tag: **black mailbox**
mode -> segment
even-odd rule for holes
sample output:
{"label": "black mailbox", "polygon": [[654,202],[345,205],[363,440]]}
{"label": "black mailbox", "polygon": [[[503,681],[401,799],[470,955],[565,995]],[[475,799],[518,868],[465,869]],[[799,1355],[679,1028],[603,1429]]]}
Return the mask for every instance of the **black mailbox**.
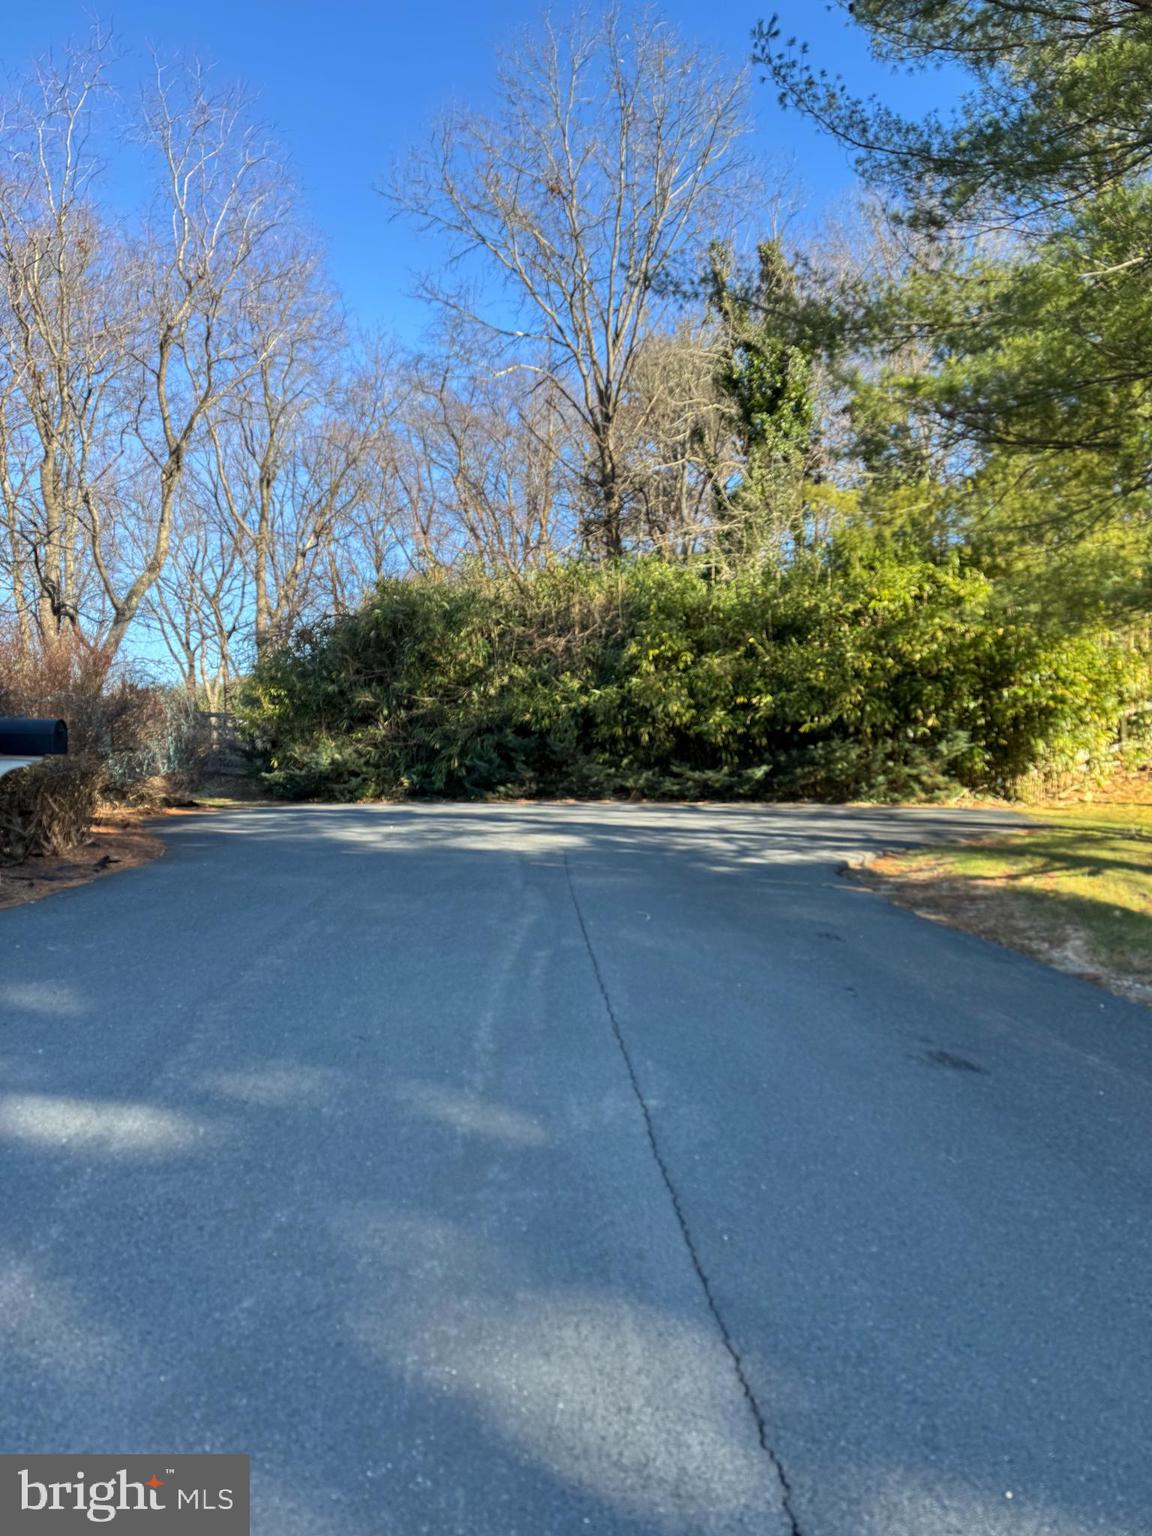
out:
{"label": "black mailbox", "polygon": [[68,730],[65,721],[58,719],[37,719],[21,717],[0,717],[0,756],[31,757],[66,754],[68,750]]}

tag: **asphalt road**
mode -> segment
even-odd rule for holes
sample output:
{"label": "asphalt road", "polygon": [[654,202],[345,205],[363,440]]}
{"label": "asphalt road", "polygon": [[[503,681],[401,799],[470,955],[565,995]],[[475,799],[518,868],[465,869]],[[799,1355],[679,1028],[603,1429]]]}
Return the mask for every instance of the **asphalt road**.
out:
{"label": "asphalt road", "polygon": [[1152,1016],[1079,982],[890,906],[837,874],[843,858],[994,820],[945,812],[542,806],[258,809],[167,823],[161,862],[0,917],[0,1450],[251,1452],[257,1536],[728,1536],[1140,1536],[1152,1527]]}

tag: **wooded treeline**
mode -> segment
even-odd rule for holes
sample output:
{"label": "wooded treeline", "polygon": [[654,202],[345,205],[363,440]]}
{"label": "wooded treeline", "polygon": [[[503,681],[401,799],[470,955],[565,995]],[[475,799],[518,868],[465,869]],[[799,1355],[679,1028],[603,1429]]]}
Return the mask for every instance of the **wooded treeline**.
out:
{"label": "wooded treeline", "polygon": [[[469,305],[475,295],[435,288],[441,320],[426,351],[405,354],[384,338],[355,334],[342,313],[281,162],[238,92],[219,88],[195,65],[157,61],[148,85],[132,100],[112,90],[112,43],[100,34],[58,63],[44,62],[4,110],[0,219],[0,566],[5,576],[2,616],[23,652],[69,643],[113,657],[127,648],[155,657],[159,636],[182,677],[215,701],[229,682],[305,618],[351,610],[385,573],[447,569],[465,560],[520,574],[571,552],[610,558],[639,547],[684,554],[732,516],[726,496],[746,457],[739,414],[716,381],[728,338],[715,312],[686,302],[675,287],[730,216],[743,171],[737,150],[745,125],[746,88],[660,28],[629,33],[611,16],[561,40],[553,33],[504,76],[504,111],[498,119],[447,118],[397,178],[391,194],[412,214],[483,251],[510,281],[507,294],[488,294],[503,323]],[[151,171],[151,197],[126,213],[109,187],[117,154],[131,155]]]}
{"label": "wooded treeline", "polygon": [[[280,159],[241,98],[192,66],[159,62],[138,99],[115,94],[110,42],[98,35],[59,65],[43,65],[2,117],[8,168],[0,181],[0,621],[21,656],[72,646],[103,661],[166,650],[182,680],[214,705],[257,666],[254,710],[274,740],[287,667],[315,668],[346,614],[412,612],[383,581],[433,593],[443,583],[510,592],[567,562],[622,575],[639,559],[682,567],[712,589],[750,580],[765,606],[741,644],[770,649],[781,590],[867,626],[869,571],[879,612],[893,589],[920,591],[925,569],[985,594],[963,609],[973,630],[1029,635],[1030,674],[994,668],[949,738],[995,731],[995,691],[1066,690],[1067,714],[1048,711],[1028,750],[1082,752],[1122,715],[1137,721],[1146,685],[1152,354],[1152,12],[1141,1],[859,0],[850,13],[878,54],[899,64],[959,66],[972,87],[955,114],[911,123],[822,74],[773,22],[758,28],[755,60],[785,100],[858,153],[862,189],[855,206],[802,240],[747,145],[758,87],[679,36],[651,11],[614,10],[541,25],[502,61],[492,111],[447,113],[381,188],[440,256],[424,283],[433,323],[416,353],[349,326]],[[153,196],[126,213],[106,183],[112,138],[152,167]],[[940,712],[886,695],[874,713],[891,737],[934,740]],[[848,731],[863,680],[844,675],[845,699],[787,719],[789,732]],[[1071,644],[1096,648],[1077,685],[1056,682]],[[543,626],[554,654],[580,634],[578,613]],[[976,757],[1027,767],[1020,755],[989,739]],[[675,666],[689,672],[708,649],[699,632]],[[693,757],[686,724],[666,752]]]}

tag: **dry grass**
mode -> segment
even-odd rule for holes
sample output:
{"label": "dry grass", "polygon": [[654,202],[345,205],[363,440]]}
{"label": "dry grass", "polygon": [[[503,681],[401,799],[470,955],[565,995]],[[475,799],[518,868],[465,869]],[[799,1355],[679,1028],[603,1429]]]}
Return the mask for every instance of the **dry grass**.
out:
{"label": "dry grass", "polygon": [[1037,827],[956,846],[882,857],[859,874],[867,884],[928,917],[958,926],[1035,956],[1059,968],[1093,980],[1131,999],[1152,1004],[1152,803],[1141,801],[1032,808]]}
{"label": "dry grass", "polygon": [[95,815],[103,780],[103,768],[96,759],[49,756],[0,776],[0,864],[20,863],[32,856],[58,857],[68,855],[81,843]]}

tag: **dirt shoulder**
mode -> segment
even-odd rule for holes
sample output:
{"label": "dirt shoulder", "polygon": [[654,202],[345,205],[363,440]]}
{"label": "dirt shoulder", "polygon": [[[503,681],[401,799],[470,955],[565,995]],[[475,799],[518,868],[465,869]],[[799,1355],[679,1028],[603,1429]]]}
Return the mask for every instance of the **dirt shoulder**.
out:
{"label": "dirt shoulder", "polygon": [[1035,828],[919,852],[887,854],[851,872],[853,879],[927,918],[964,929],[1099,984],[1131,1000],[1152,1006],[1152,804],[1109,804],[1039,807],[1028,810],[1038,820]]}
{"label": "dirt shoulder", "polygon": [[163,853],[163,842],[144,823],[144,818],[132,814],[102,816],[91,828],[82,846],[69,855],[54,857],[34,857],[17,864],[0,866],[0,908],[12,907],[41,899],[57,891],[86,883],[149,862]]}
{"label": "dirt shoulder", "polygon": [[149,862],[163,855],[165,845],[157,833],[156,824],[166,817],[210,814],[225,809],[238,809],[266,803],[256,782],[232,775],[204,779],[192,799],[164,804],[165,786],[159,779],[149,789],[147,802],[137,807],[104,806],[80,847],[64,857],[34,857],[19,864],[0,865],[0,909],[18,906]]}

